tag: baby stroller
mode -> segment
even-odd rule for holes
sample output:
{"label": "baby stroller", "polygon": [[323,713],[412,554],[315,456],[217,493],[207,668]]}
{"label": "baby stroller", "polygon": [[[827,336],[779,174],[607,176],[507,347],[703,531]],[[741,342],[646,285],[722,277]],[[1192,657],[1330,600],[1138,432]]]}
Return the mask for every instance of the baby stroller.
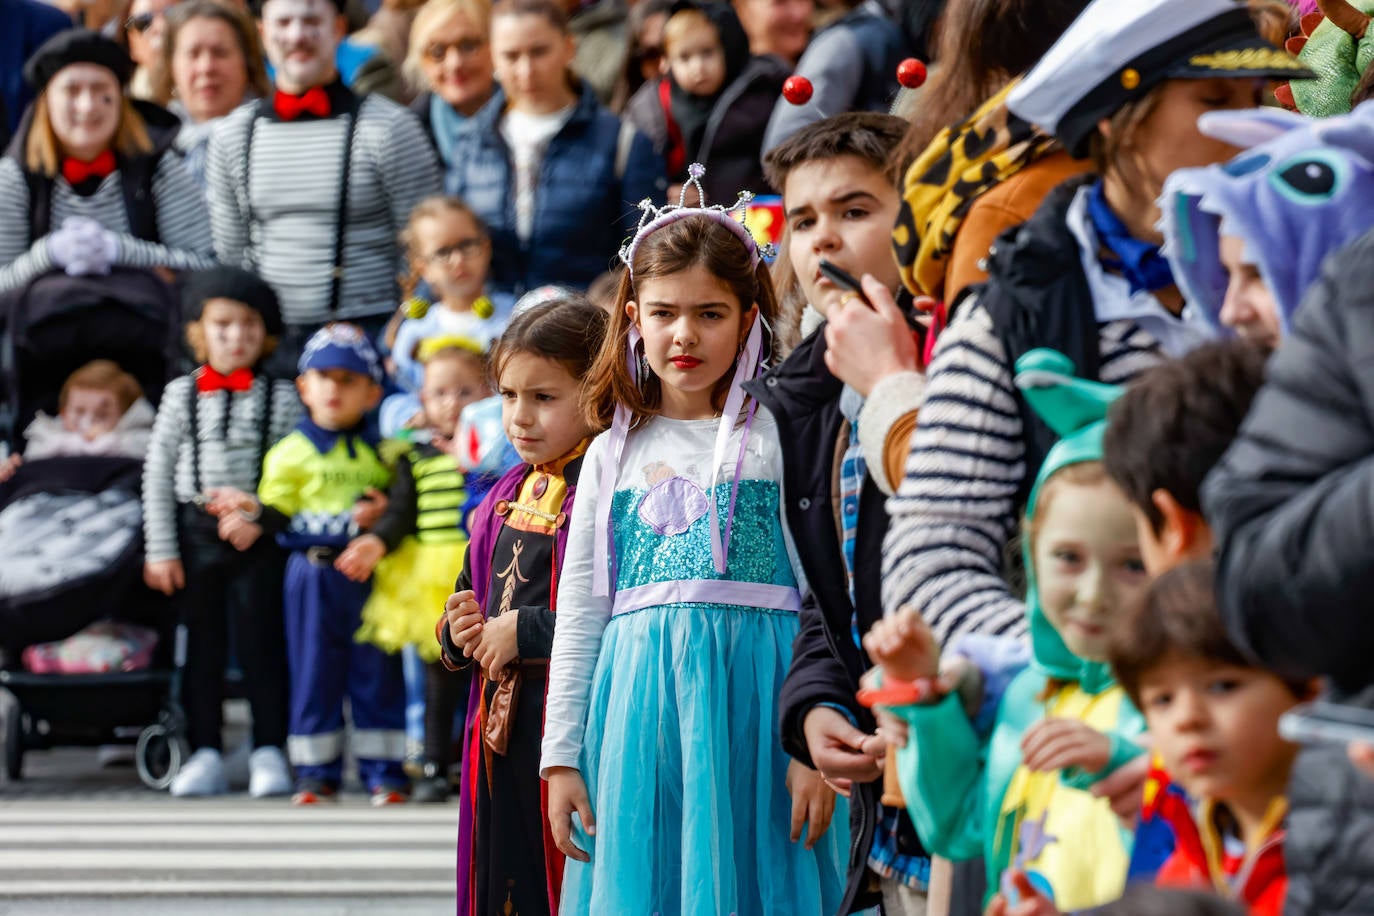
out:
{"label": "baby stroller", "polygon": [[[179,681],[167,601],[142,585],[141,460],[124,456],[51,457],[23,464],[0,491],[0,558],[0,684],[18,701],[6,717],[5,762],[9,779],[21,779],[25,751],[60,746],[96,746],[136,741],[135,763],[142,782],[156,789],[167,786],[183,760],[181,713],[177,701]],[[138,379],[148,400],[155,404],[179,357],[179,310],[170,288],[150,272],[117,270],[108,276],[74,278],[53,272],[0,299],[0,450],[22,451],[23,431],[39,409],[56,415],[61,387],[69,374],[93,359],[112,359]],[[20,652],[29,645],[64,639],[103,617],[140,623],[159,631],[159,646],[147,670],[93,674],[36,674],[19,667]]]}

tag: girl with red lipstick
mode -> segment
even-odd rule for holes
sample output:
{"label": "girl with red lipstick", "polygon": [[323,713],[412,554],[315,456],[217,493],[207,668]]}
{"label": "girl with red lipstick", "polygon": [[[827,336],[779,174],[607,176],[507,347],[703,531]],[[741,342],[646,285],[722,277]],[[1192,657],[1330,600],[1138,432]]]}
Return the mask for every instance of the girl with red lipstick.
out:
{"label": "girl with red lipstick", "polygon": [[590,446],[559,593],[541,763],[554,842],[567,857],[562,914],[836,913],[844,893],[848,815],[817,773],[788,758],[779,737],[778,700],[797,633],[803,575],[783,519],[782,456],[775,418],[746,396],[742,384],[777,356],[770,330],[778,305],[756,242],[731,210],[680,206],[657,210],[646,205],[645,222],[620,255],[626,264],[609,333],[592,373],[588,401],[593,419],[611,428]]}

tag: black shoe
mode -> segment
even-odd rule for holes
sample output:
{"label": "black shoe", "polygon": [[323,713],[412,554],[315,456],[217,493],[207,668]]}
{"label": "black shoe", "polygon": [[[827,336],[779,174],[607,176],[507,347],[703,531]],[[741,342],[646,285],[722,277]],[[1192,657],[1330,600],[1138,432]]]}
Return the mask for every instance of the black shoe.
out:
{"label": "black shoe", "polygon": [[442,767],[437,762],[426,760],[423,765],[421,775],[413,783],[412,800],[418,803],[443,803],[449,799],[451,792],[450,783]]}

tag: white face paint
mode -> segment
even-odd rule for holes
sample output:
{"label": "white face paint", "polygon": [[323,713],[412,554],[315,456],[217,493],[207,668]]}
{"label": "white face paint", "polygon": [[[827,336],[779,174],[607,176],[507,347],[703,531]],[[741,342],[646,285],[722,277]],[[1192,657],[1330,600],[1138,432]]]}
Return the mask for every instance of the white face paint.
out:
{"label": "white face paint", "polygon": [[313,87],[328,83],[336,74],[335,55],[339,40],[339,10],[330,0],[269,0],[263,5],[262,32],[266,53],[274,68],[277,87],[285,91],[299,94]]}
{"label": "white face paint", "polygon": [[119,124],[122,96],[121,86],[113,73],[105,67],[89,63],[78,63],[62,68],[50,81],[45,92],[52,127],[65,155],[84,160],[92,159],[111,145]]}

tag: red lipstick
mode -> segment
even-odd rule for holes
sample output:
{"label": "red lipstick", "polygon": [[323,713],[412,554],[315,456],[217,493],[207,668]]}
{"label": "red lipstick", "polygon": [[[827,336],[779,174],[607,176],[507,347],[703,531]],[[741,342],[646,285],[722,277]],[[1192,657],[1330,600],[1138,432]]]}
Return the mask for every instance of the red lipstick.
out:
{"label": "red lipstick", "polygon": [[680,370],[688,370],[696,368],[702,364],[702,360],[688,355],[681,355],[670,359],[671,363]]}

